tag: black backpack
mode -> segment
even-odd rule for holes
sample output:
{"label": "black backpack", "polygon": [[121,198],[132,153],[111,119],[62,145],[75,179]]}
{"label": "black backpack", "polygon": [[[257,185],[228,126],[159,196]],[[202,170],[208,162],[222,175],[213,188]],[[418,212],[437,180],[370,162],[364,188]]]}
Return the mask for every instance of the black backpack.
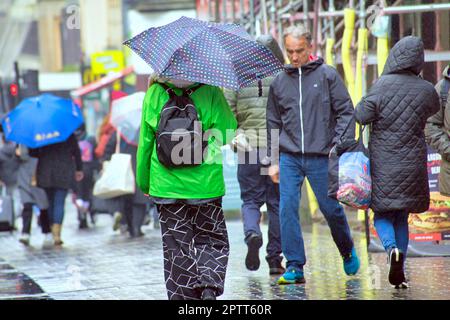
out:
{"label": "black backpack", "polygon": [[201,84],[195,87],[184,90],[182,96],[177,96],[173,89],[162,83],[157,83],[164,88],[169,95],[169,99],[162,109],[156,137],[157,149],[157,155],[160,163],[169,168],[197,166],[203,163],[203,157],[208,145],[208,141],[203,141],[203,132],[196,108],[190,96],[203,85]]}

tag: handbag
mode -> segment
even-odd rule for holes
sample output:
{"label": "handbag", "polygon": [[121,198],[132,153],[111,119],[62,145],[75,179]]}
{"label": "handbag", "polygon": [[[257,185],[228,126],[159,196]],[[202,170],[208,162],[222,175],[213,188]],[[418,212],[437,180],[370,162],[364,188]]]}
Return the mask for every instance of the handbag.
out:
{"label": "handbag", "polygon": [[371,203],[372,183],[370,172],[370,167],[369,150],[363,145],[362,135],[364,128],[360,126],[360,134],[357,140],[352,139],[341,141],[352,122],[350,121],[341,137],[341,139],[333,148],[330,153],[329,166],[328,172],[329,176],[328,196],[342,203],[354,208],[361,209],[368,209]]}
{"label": "handbag", "polygon": [[122,153],[119,152],[120,140],[120,136],[117,130],[117,138],[116,149],[109,162],[105,164],[99,179],[97,181],[94,186],[93,195],[101,199],[109,199],[124,195],[135,193],[135,179],[131,162],[131,155]]}

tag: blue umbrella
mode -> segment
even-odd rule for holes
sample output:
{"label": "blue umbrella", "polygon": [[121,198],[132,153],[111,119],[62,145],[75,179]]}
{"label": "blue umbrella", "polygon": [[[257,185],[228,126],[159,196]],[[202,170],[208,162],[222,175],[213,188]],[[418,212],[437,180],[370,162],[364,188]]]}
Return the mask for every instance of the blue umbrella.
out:
{"label": "blue umbrella", "polygon": [[30,148],[35,148],[66,141],[73,132],[84,122],[80,108],[69,99],[65,99],[49,94],[44,94],[39,96],[25,99],[13,110],[6,115],[2,122],[6,140],[13,141],[25,145]]}
{"label": "blue umbrella", "polygon": [[212,23],[185,17],[183,17],[165,26],[149,29],[127,41],[123,44],[129,47],[151,66],[154,71],[161,76],[171,79],[192,81],[224,87],[237,90],[265,77],[275,74],[282,70],[282,65],[269,49],[255,41],[251,40],[250,35],[240,26],[233,24],[224,24]]}

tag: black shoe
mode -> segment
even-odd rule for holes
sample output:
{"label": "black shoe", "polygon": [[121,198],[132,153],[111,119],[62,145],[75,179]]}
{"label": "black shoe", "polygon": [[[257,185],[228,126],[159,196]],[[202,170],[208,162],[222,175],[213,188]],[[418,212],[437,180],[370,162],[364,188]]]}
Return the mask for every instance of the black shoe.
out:
{"label": "black shoe", "polygon": [[214,289],[206,288],[205,288],[202,293],[201,298],[203,300],[216,300],[216,291]]}
{"label": "black shoe", "polygon": [[255,271],[259,269],[260,263],[259,254],[259,250],[261,247],[263,243],[262,237],[256,234],[252,234],[248,237],[247,242],[248,250],[245,262],[247,270]]}
{"label": "black shoe", "polygon": [[89,227],[87,221],[87,219],[82,219],[84,220],[80,220],[79,225],[79,229],[88,229]]}
{"label": "black shoe", "polygon": [[406,282],[403,268],[404,264],[404,255],[402,251],[397,248],[393,248],[389,253],[389,262],[390,266],[389,275],[389,281],[392,285],[397,286],[399,286]]}
{"label": "black shoe", "polygon": [[268,262],[270,275],[280,275],[285,273],[286,269],[282,266],[281,261],[280,261],[274,260],[276,261],[270,261]]}
{"label": "black shoe", "polygon": [[139,229],[133,229],[130,233],[131,238],[139,238],[144,236],[145,234]]}
{"label": "black shoe", "polygon": [[95,213],[91,211],[89,213],[91,223],[95,226],[96,222],[96,220]]}

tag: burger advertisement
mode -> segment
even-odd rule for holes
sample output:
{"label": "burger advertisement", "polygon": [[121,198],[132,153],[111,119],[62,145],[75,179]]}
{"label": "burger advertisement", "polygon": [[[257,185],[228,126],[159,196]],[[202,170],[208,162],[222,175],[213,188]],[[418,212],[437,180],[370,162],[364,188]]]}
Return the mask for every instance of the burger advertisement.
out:
{"label": "burger advertisement", "polygon": [[427,212],[420,214],[410,214],[409,218],[410,232],[410,238],[413,240],[431,241],[450,240],[450,197],[443,196],[439,192],[439,177],[441,160],[441,156],[429,147],[428,154],[428,161],[427,165],[430,191],[430,206]]}

